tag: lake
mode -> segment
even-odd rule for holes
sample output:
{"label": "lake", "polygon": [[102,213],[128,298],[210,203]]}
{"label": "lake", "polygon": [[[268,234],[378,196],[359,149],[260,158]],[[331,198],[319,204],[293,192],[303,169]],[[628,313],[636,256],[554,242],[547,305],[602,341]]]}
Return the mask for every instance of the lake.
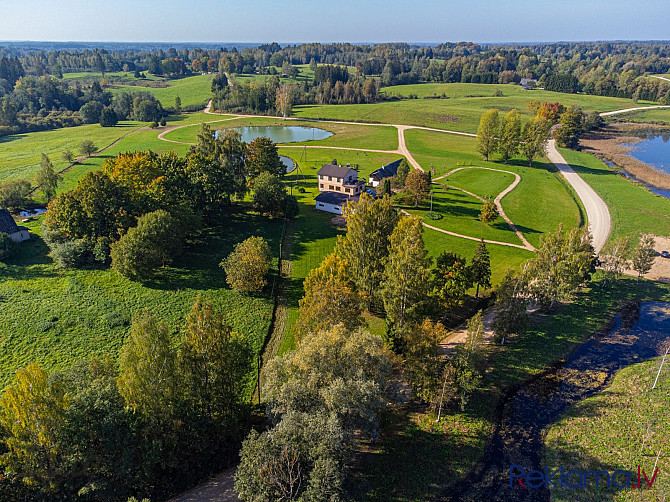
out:
{"label": "lake", "polygon": [[330,132],[319,128],[295,126],[247,126],[233,128],[240,133],[244,142],[250,142],[260,137],[267,137],[276,143],[285,143],[300,142],[326,139],[334,134]]}
{"label": "lake", "polygon": [[629,155],[653,167],[659,171],[670,174],[670,136],[666,133],[646,138],[639,142],[635,143],[627,144],[632,150]]}

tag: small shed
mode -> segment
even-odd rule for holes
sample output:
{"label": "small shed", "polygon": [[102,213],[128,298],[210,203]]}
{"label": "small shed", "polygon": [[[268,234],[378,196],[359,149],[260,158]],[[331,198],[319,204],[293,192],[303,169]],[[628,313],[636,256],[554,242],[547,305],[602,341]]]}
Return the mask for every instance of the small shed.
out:
{"label": "small shed", "polygon": [[522,78],[520,82],[520,84],[524,90],[534,89],[533,88],[537,86],[537,81],[536,79],[526,78]]}
{"label": "small shed", "polygon": [[18,226],[7,209],[2,209],[0,212],[0,233],[8,234],[13,241],[17,242],[21,242],[29,239],[30,237],[28,228],[22,226]]}
{"label": "small shed", "polygon": [[315,200],[317,210],[323,211],[335,214],[342,215],[345,207],[348,202],[356,202],[359,200],[359,196],[352,196],[345,194],[336,192],[324,191],[317,196]]}

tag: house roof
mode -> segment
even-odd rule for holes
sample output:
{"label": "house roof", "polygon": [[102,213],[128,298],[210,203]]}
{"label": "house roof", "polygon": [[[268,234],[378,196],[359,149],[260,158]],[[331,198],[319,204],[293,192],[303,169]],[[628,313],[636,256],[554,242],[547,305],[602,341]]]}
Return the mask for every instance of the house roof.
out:
{"label": "house roof", "polygon": [[340,206],[348,201],[358,201],[359,196],[352,196],[347,194],[336,192],[327,191],[323,191],[314,199],[318,202],[326,203]]}
{"label": "house roof", "polygon": [[326,164],[318,171],[317,175],[322,175],[340,178],[346,177],[349,173],[353,171],[357,176],[357,172],[353,169],[349,167],[330,164]]}
{"label": "house roof", "polygon": [[397,172],[399,166],[403,159],[402,158],[383,166],[379,169],[378,169],[371,173],[370,177],[376,177],[379,179],[395,176]]}
{"label": "house roof", "polygon": [[521,85],[537,84],[537,80],[536,79],[526,78],[522,78],[520,82]]}
{"label": "house roof", "polygon": [[14,232],[20,231],[11,215],[7,209],[0,209],[0,232],[11,234],[16,233]]}

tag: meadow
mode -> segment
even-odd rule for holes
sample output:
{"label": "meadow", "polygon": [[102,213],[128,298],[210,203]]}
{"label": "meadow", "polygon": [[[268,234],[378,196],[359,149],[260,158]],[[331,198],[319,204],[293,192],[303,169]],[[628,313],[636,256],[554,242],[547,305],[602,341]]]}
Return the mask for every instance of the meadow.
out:
{"label": "meadow", "polygon": [[[515,108],[522,114],[522,118],[529,118],[528,103],[536,101],[559,102],[567,106],[576,105],[587,111],[610,111],[635,106],[631,99],[595,96],[580,94],[568,94],[539,90],[523,91],[520,87],[512,84],[500,85],[455,83],[453,84],[420,84],[397,86],[383,88],[383,92],[388,95],[395,93],[405,96],[412,94],[428,96],[445,94],[446,98],[434,99],[405,99],[397,101],[385,101],[369,104],[341,105],[303,105],[294,107],[294,116],[302,118],[318,118],[336,120],[349,120],[374,123],[401,124],[434,127],[434,128],[475,133],[481,116],[485,110],[492,108],[498,109],[502,114]],[[495,90],[501,90],[502,96],[494,96]],[[656,103],[638,102],[639,105]]]}
{"label": "meadow", "polygon": [[190,242],[186,253],[171,266],[161,269],[154,279],[143,283],[129,281],[113,270],[97,268],[64,271],[57,268],[47,255],[48,249],[39,236],[39,220],[31,223],[32,239],[22,244],[20,257],[0,265],[0,297],[3,307],[0,311],[0,387],[6,385],[16,369],[31,362],[37,362],[49,369],[66,367],[75,361],[95,355],[116,357],[125,338],[133,316],[147,310],[169,325],[176,343],[187,314],[198,296],[213,303],[232,327],[249,339],[255,354],[260,353],[269,328],[273,307],[268,288],[261,295],[249,296],[230,290],[225,281],[225,274],[218,264],[237,243],[252,235],[261,236],[268,240],[275,259],[270,279],[276,274],[276,260],[282,228],[281,220],[274,220],[247,212],[247,206],[236,207],[215,225],[200,232]]}

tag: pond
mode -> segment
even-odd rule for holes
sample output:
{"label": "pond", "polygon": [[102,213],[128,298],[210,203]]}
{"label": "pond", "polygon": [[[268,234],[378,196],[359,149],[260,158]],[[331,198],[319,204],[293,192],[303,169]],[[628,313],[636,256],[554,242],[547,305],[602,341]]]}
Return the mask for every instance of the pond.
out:
{"label": "pond", "polygon": [[287,173],[291,172],[294,168],[295,166],[294,162],[291,158],[284,156],[280,156],[280,159],[282,162],[286,167],[286,171]]}
{"label": "pond", "polygon": [[659,171],[670,174],[670,135],[666,133],[664,134],[656,134],[651,137],[646,136],[642,141],[625,145],[633,148],[629,155],[653,167]]}
{"label": "pond", "polygon": [[312,127],[292,126],[247,126],[234,128],[240,133],[244,142],[250,142],[259,137],[267,137],[276,143],[285,143],[300,142],[326,139],[334,134],[330,132],[322,129]]}
{"label": "pond", "polygon": [[[549,490],[545,488],[533,489],[516,489],[509,486],[509,465],[523,465],[527,469],[542,469],[543,440],[545,429],[560,418],[570,406],[605,389],[617,372],[625,367],[658,356],[660,344],[670,339],[670,302],[647,302],[622,309],[607,327],[577,347],[565,360],[508,392],[497,410],[497,421],[482,460],[472,473],[445,493],[439,500],[460,501],[549,501]],[[579,467],[588,471],[589,465]]]}

